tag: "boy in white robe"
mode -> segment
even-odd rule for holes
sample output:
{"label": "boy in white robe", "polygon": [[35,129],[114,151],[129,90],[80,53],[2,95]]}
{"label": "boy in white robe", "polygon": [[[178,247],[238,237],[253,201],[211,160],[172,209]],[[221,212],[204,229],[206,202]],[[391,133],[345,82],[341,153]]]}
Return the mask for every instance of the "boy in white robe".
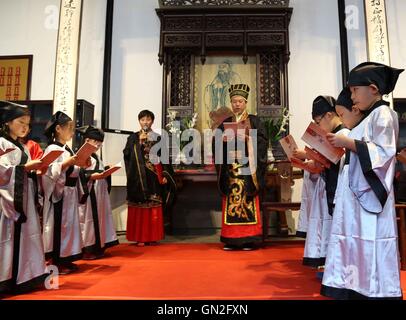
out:
{"label": "boy in white robe", "polygon": [[[94,153],[91,158],[92,163],[90,167],[80,171],[80,179],[84,191],[84,195],[80,202],[79,211],[83,242],[83,259],[90,260],[103,257],[105,249],[118,244],[116,232],[113,222],[109,191],[109,183],[111,176],[105,179],[101,175],[105,168],[101,160],[98,155]],[[84,143],[88,142],[100,149],[104,140],[104,132],[101,130],[92,126],[87,126],[78,129],[84,139]]]}
{"label": "boy in white robe", "polygon": [[[338,164],[331,163],[330,168],[326,168],[319,176],[316,182],[312,196],[306,241],[304,253],[303,264],[309,266],[316,268],[320,268],[324,266],[329,238],[331,230],[331,224],[334,205],[334,197],[337,184],[338,174],[340,165],[340,161]],[[315,123],[325,131],[336,133],[349,131],[343,127],[338,116],[335,111],[335,98],[328,96],[319,96],[313,101],[312,116]]]}
{"label": "boy in white robe", "polygon": [[389,67],[378,63],[368,62],[359,65],[350,72],[348,85],[352,93],[351,98],[355,107],[364,115],[358,124],[354,123],[348,136],[329,134],[328,138],[333,145],[346,148],[347,152],[346,160],[336,197],[333,228],[328,249],[328,253],[321,291],[323,295],[338,299],[402,299],[402,293],[400,285],[400,267],[395,206],[393,187],[397,138],[399,129],[397,115],[381,97],[393,91],[401,70]]}
{"label": "boy in white robe", "polygon": [[28,108],[8,102],[1,102],[0,110],[1,114],[0,123],[1,127],[0,136],[0,151],[12,150],[0,156],[0,293],[19,293],[43,287],[45,279],[48,275],[45,263],[40,223],[35,204],[35,190],[34,186],[35,170],[42,170],[42,164],[40,160],[31,160],[29,152],[18,140],[23,137],[28,131],[30,119]]}

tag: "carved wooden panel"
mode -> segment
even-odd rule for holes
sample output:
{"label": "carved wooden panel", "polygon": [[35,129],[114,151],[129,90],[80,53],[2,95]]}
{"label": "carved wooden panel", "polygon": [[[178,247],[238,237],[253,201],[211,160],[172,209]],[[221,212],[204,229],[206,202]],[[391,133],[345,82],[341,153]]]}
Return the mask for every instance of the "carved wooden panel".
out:
{"label": "carved wooden panel", "polygon": [[285,25],[285,21],[284,17],[277,17],[273,16],[269,17],[265,16],[262,16],[258,17],[248,17],[247,20],[247,29],[260,30],[283,30],[287,27]]}
{"label": "carved wooden panel", "polygon": [[215,30],[213,31],[226,30],[236,30],[241,29],[244,24],[244,20],[242,16],[208,16],[206,20],[206,29],[210,31]]}
{"label": "carved wooden panel", "polygon": [[200,6],[204,7],[211,6],[234,6],[232,5],[241,6],[272,6],[276,7],[281,6],[281,7],[289,5],[289,0],[159,0],[160,7],[167,7],[190,6]]}
{"label": "carved wooden panel", "polygon": [[[243,61],[247,63],[249,55],[257,55],[257,114],[262,117],[280,118],[282,107],[287,106],[287,65],[289,58],[289,23],[293,8],[288,7],[289,0],[161,0],[160,7],[156,11],[161,23],[161,35],[159,51],[159,62],[164,64],[164,88],[163,111],[166,115],[168,110],[176,110],[180,118],[192,115],[194,106],[194,77],[192,73],[194,69],[194,59],[200,59],[204,65],[207,55],[215,54],[240,55]],[[163,116],[164,126],[167,119]]]}
{"label": "carved wooden panel", "polygon": [[199,34],[166,34],[164,37],[164,43],[166,47],[200,47],[201,45],[201,35]]}
{"label": "carved wooden panel", "polygon": [[248,46],[253,47],[255,46],[260,47],[283,46],[285,45],[285,38],[283,33],[250,33],[252,34],[248,34]]}
{"label": "carved wooden panel", "polygon": [[176,16],[178,17],[169,17],[165,19],[164,24],[164,29],[167,31],[193,31],[201,29],[203,26],[203,22],[202,17],[180,17]]}
{"label": "carved wooden panel", "polygon": [[170,95],[169,106],[171,107],[175,106],[184,107],[191,107],[191,98],[190,94],[191,78],[191,57],[190,52],[186,51],[175,51],[171,54],[169,63],[170,85]]}
{"label": "carved wooden panel", "polygon": [[232,34],[234,33],[218,33],[216,34],[207,34],[206,37],[206,46],[209,47],[240,47],[243,45],[244,37],[242,33]]}
{"label": "carved wooden panel", "polygon": [[276,105],[280,106],[282,101],[281,96],[281,54],[277,52],[268,52],[259,54],[259,101],[261,106],[269,106]]}

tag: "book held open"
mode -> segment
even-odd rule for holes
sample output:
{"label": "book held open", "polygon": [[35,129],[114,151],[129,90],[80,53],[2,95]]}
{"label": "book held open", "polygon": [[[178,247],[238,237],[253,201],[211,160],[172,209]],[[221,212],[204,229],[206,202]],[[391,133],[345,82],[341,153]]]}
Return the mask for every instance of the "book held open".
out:
{"label": "book held open", "polygon": [[313,165],[312,165],[308,162],[303,161],[297,158],[294,158],[294,157],[290,159],[292,166],[305,170],[313,174],[320,174],[324,169],[321,167],[317,167]]}
{"label": "book held open", "polygon": [[294,140],[293,136],[289,134],[285,137],[280,139],[279,142],[281,145],[289,160],[293,157],[293,152],[298,149],[298,147],[295,140]]}
{"label": "book held open", "polygon": [[325,167],[328,168],[330,168],[331,164],[331,162],[326,158],[315,150],[311,149],[306,146],[305,147],[306,157],[309,159],[319,163]]}
{"label": "book held open", "polygon": [[65,151],[61,150],[53,150],[43,156],[41,159],[44,168],[45,167],[49,167],[50,164],[60,157],[60,155]]}
{"label": "book held open", "polygon": [[97,147],[87,142],[88,143],[83,144],[81,148],[77,151],[76,155],[77,157],[77,164],[82,164],[86,163],[87,159],[95,152],[97,151]]}
{"label": "book held open", "polygon": [[329,160],[335,164],[337,164],[341,158],[345,153],[345,149],[334,147],[327,139],[327,132],[315,124],[316,123],[311,122],[302,137],[302,140],[312,147]]}
{"label": "book held open", "polygon": [[245,120],[238,122],[225,122],[223,123],[224,127],[225,130],[229,129],[233,130],[234,134],[237,134],[237,130],[244,130],[249,129],[249,121]]}
{"label": "book held open", "polygon": [[101,173],[102,177],[102,179],[106,178],[111,175],[115,172],[122,168],[121,162],[119,162],[119,163],[113,166]]}

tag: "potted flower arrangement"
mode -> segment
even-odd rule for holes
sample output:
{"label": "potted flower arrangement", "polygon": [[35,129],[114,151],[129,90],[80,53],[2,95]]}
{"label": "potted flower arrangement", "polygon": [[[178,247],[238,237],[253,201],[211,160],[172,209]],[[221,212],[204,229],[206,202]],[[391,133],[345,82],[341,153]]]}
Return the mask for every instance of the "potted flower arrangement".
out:
{"label": "potted flower arrangement", "polygon": [[291,115],[287,107],[283,107],[281,117],[277,118],[271,118],[264,120],[265,127],[268,137],[269,141],[268,152],[268,160],[271,162],[275,160],[273,149],[278,146],[278,142],[284,135],[287,130],[287,126],[289,122],[289,119]]}
{"label": "potted flower arrangement", "polygon": [[174,139],[171,140],[176,142],[178,148],[175,163],[182,163],[186,162],[186,156],[183,151],[183,148],[191,141],[182,141],[182,135],[185,130],[196,128],[195,127],[199,113],[195,113],[191,116],[185,117],[182,118],[178,117],[178,112],[173,110],[168,110],[168,114],[167,116],[169,120],[168,124],[166,126],[167,129]]}

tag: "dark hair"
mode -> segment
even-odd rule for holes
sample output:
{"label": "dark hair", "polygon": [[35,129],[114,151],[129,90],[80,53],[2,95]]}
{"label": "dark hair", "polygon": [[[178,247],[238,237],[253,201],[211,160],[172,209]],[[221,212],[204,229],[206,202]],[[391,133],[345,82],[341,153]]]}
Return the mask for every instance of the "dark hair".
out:
{"label": "dark hair", "polygon": [[4,137],[9,135],[9,129],[7,125],[5,124],[7,123],[3,123],[0,127],[0,137]]}
{"label": "dark hair", "polygon": [[153,113],[151,111],[147,110],[142,110],[138,115],[138,120],[139,120],[144,117],[150,117],[154,122],[155,117]]}
{"label": "dark hair", "polygon": [[57,138],[56,135],[56,128],[58,125],[62,128],[66,127],[69,123],[70,122],[74,120],[69,120],[61,124],[56,124],[52,131],[51,130],[43,134],[47,137],[48,141],[46,142],[49,144],[52,144],[55,140]]}
{"label": "dark hair", "polygon": [[[31,117],[31,113],[29,109],[28,108],[25,110],[23,110],[23,114],[11,120],[7,121],[2,121],[4,122],[0,124],[0,137],[2,137],[9,136],[10,132],[9,125],[8,127],[7,123],[24,116],[28,116]],[[30,127],[30,131],[31,129],[31,121],[29,125]]]}

